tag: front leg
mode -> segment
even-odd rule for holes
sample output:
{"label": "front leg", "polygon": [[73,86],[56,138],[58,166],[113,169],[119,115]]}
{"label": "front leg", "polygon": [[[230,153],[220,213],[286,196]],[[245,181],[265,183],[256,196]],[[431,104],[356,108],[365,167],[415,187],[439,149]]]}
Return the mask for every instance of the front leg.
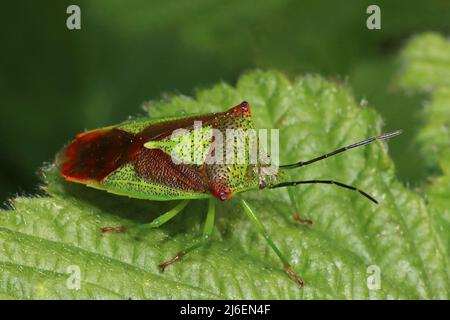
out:
{"label": "front leg", "polygon": [[294,209],[294,213],[292,215],[292,219],[297,222],[304,225],[312,225],[313,223],[313,221],[305,218],[300,215],[299,212],[297,205],[295,201],[295,197],[292,189],[288,189],[288,194]]}
{"label": "front leg", "polygon": [[245,200],[241,198],[241,204],[244,210],[248,217],[260,233],[265,239],[270,248],[273,250],[281,261],[285,272],[292,280],[296,282],[298,287],[301,288],[304,283],[302,279],[294,272],[286,257],[282,254],[278,247],[276,246],[271,237],[262,223],[257,217],[254,212]]}

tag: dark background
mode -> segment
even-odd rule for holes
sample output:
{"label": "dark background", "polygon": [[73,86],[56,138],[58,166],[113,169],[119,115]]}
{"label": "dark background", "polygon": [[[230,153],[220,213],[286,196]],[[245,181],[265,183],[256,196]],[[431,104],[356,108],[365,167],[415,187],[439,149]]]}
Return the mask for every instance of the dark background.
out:
{"label": "dark background", "polygon": [[[414,137],[421,124],[422,97],[405,94],[395,88],[395,73],[398,69],[396,58],[398,51],[412,35],[425,31],[438,31],[448,36],[450,29],[450,0],[419,1],[370,1],[274,0],[246,1],[242,0],[136,1],[101,0],[89,1],[20,1],[1,4],[0,139],[1,157],[0,200],[16,194],[33,193],[39,181],[36,172],[44,161],[52,161],[55,152],[78,132],[120,122],[130,115],[143,114],[141,106],[144,101],[161,99],[165,93],[194,95],[196,89],[210,86],[219,81],[234,83],[240,74],[252,68],[279,69],[292,77],[302,73],[318,73],[350,84],[357,100],[365,99],[384,116],[386,130],[402,128],[406,131],[391,149],[399,176],[405,183],[417,186],[424,178],[424,170],[415,151]],[[381,7],[382,30],[367,30],[366,25],[366,7],[374,3]],[[66,28],[66,7],[77,3],[81,9],[81,30],[71,31]]]}

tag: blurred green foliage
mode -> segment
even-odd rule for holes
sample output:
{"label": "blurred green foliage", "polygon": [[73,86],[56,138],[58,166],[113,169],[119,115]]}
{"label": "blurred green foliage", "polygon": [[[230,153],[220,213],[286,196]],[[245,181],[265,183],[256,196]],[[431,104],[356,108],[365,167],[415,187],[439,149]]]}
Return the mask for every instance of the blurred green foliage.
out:
{"label": "blurred green foliage", "polygon": [[447,253],[450,254],[450,121],[450,40],[435,33],[425,33],[412,38],[401,52],[400,58],[402,71],[398,76],[398,85],[405,90],[423,92],[427,93],[423,114],[424,124],[416,138],[417,142],[420,147],[419,152],[423,155],[424,163],[429,174],[428,182],[421,191],[426,195],[427,202],[430,208],[430,214],[435,224],[434,229],[441,235],[443,242],[447,244]]}
{"label": "blurred green foliage", "polygon": [[[387,130],[403,128],[406,132],[392,144],[392,152],[400,179],[417,185],[425,175],[413,139],[421,124],[421,98],[395,90],[395,77],[397,63],[393,58],[409,36],[422,31],[436,31],[449,34],[450,1],[446,0],[420,1],[375,1],[381,8],[382,30],[367,30],[366,25],[366,7],[374,1],[273,0],[255,1],[234,0],[228,1],[209,0],[175,1],[135,1],[125,2],[116,0],[36,2],[22,0],[2,4],[2,41],[0,79],[1,158],[0,199],[21,191],[31,191],[38,181],[35,171],[43,161],[51,161],[55,152],[77,132],[122,121],[129,115],[141,112],[139,107],[145,100],[160,100],[162,92],[193,94],[197,88],[206,87],[221,80],[233,83],[243,71],[253,68],[277,68],[291,76],[307,72],[317,73],[349,82],[357,99],[365,99],[384,116]],[[70,32],[66,27],[66,9],[69,4],[79,4],[82,14],[82,30]]]}

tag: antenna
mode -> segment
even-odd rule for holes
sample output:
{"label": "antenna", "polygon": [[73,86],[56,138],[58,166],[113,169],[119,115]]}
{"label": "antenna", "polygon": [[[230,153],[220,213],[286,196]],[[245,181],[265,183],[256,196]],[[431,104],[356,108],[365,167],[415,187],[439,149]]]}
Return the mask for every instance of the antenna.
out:
{"label": "antenna", "polygon": [[300,161],[296,163],[292,164],[284,165],[280,166],[281,169],[292,169],[297,168],[308,165],[313,163],[330,157],[348,150],[368,144],[377,140],[382,140],[394,137],[401,134],[403,130],[398,130],[391,132],[387,133],[374,137],[369,138],[338,149],[331,152],[312,159],[307,161]]}
{"label": "antenna", "polygon": [[[390,138],[398,135],[402,133],[402,130],[397,130],[392,132],[387,133],[377,136],[366,139],[338,149],[329,153],[320,156],[307,161],[300,161],[293,164],[283,165],[279,168],[286,169],[292,169],[302,167],[313,163],[330,157],[348,150],[368,144],[377,140],[382,140]],[[349,185],[333,180],[320,180],[314,179],[316,180],[293,181],[289,182],[284,182],[277,184],[275,184],[268,187],[271,189],[294,186],[302,184],[330,184],[334,185],[354,191],[359,192],[360,194],[376,204],[378,204],[377,200],[366,192],[356,187]]]}

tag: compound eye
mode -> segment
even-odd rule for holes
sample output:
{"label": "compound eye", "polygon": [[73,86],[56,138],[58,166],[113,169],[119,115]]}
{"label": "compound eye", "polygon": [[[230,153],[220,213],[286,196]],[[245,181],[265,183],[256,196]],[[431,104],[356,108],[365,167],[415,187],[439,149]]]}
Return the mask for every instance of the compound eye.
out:
{"label": "compound eye", "polygon": [[264,180],[260,180],[259,183],[259,189],[264,189],[266,186],[266,182]]}
{"label": "compound eye", "polygon": [[220,197],[219,195],[221,201],[224,201],[228,199],[228,193],[224,192],[220,193]]}
{"label": "compound eye", "polygon": [[233,190],[227,186],[221,183],[213,183],[213,185],[211,187],[211,193],[218,199],[222,201],[226,201],[226,200],[230,199],[233,194]]}

